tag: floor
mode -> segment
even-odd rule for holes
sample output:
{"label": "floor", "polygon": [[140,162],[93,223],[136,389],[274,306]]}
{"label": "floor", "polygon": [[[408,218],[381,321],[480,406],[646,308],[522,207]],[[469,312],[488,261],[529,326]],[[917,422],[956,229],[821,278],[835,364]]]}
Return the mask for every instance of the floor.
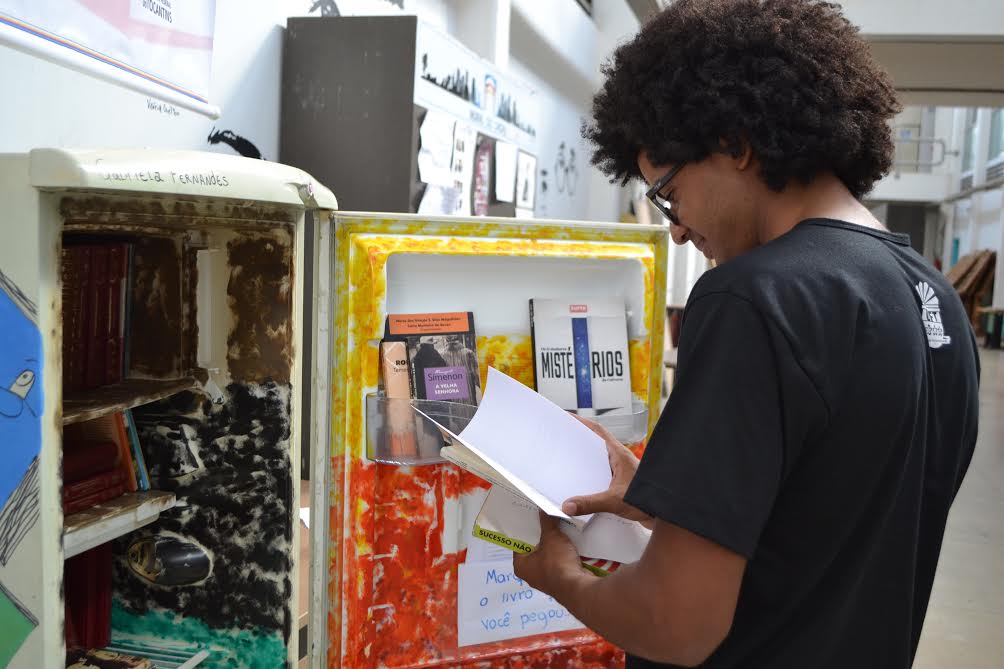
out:
{"label": "floor", "polygon": [[980,433],[971,466],[951,511],[936,579],[914,669],[1001,669],[1004,665],[1004,351],[983,350],[982,355],[982,379],[980,395]]}

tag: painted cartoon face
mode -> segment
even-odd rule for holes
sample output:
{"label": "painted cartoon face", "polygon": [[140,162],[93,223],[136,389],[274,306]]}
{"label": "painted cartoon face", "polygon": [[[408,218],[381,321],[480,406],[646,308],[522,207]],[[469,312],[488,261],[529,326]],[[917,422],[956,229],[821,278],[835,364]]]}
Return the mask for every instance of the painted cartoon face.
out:
{"label": "painted cartoon face", "polygon": [[23,399],[25,399],[33,386],[35,381],[35,373],[30,370],[24,370],[9,388],[10,392],[14,393]]}

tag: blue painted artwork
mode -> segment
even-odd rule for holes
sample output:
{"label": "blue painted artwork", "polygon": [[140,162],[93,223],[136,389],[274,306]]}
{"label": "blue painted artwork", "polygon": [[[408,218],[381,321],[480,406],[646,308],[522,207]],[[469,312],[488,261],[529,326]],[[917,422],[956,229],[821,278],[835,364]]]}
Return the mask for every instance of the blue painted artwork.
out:
{"label": "blue painted artwork", "polygon": [[0,517],[4,522],[0,524],[0,564],[5,564],[21,539],[37,518],[37,462],[41,441],[41,418],[43,407],[41,376],[42,340],[35,321],[37,316],[35,305],[0,271]]}
{"label": "blue painted artwork", "polygon": [[[41,420],[43,405],[41,378],[42,340],[36,324],[37,310],[33,302],[0,270],[0,567],[6,566],[21,542],[37,521],[39,512],[38,459],[41,442]],[[30,633],[37,627],[38,620],[0,581],[0,667],[6,667]]]}

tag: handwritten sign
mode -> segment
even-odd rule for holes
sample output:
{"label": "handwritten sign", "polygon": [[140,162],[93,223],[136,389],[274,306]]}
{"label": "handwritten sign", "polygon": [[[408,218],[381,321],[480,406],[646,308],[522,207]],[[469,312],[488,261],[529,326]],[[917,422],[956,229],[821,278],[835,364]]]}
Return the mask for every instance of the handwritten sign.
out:
{"label": "handwritten sign", "polygon": [[458,600],[458,641],[460,647],[561,631],[583,628],[582,624],[552,597],[529,586],[513,573],[512,563],[510,559],[502,561],[459,564]]}

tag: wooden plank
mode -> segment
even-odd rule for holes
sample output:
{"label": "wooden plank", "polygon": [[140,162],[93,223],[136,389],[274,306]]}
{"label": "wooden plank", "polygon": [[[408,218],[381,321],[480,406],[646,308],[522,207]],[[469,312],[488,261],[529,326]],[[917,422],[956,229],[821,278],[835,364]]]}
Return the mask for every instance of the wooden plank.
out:
{"label": "wooden plank", "polygon": [[972,253],[966,255],[959,259],[955,265],[946,273],[947,280],[956,288],[959,282],[964,278],[978,258],[979,253]]}
{"label": "wooden plank", "polygon": [[63,425],[90,420],[107,414],[150,403],[196,387],[198,382],[192,377],[187,378],[165,380],[153,379],[128,379],[116,384],[89,390],[70,393],[64,396],[63,407]]}
{"label": "wooden plank", "polygon": [[158,491],[146,491],[134,493],[128,493],[107,502],[99,504],[80,512],[66,516],[64,520],[64,557],[69,558],[155,521],[163,511],[170,509],[175,505],[176,499],[173,493]]}
{"label": "wooden plank", "polygon": [[982,282],[988,271],[993,269],[994,253],[990,251],[984,251],[977,254],[977,257],[972,266],[965,276],[956,286],[957,290],[961,296],[968,296],[975,291],[976,287]]}

